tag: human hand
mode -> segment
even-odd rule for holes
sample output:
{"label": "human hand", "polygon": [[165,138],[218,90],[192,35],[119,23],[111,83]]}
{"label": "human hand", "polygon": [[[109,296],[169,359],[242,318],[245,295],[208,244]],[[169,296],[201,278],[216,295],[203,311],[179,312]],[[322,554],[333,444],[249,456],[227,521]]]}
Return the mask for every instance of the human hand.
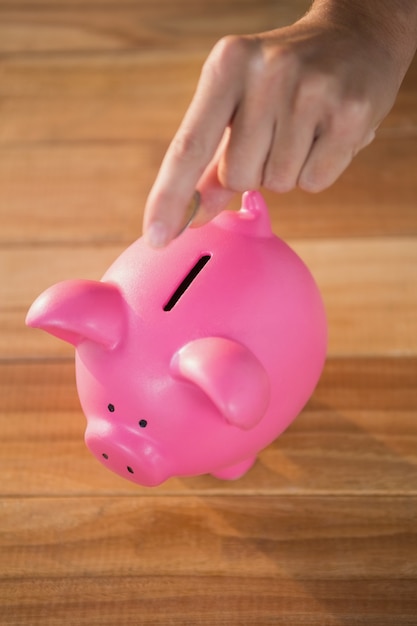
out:
{"label": "human hand", "polygon": [[302,20],[288,27],[256,35],[225,37],[217,43],[204,65],[194,98],[167,152],[147,202],[144,220],[144,233],[151,245],[162,246],[169,242],[182,229],[186,210],[196,188],[201,193],[201,205],[196,223],[203,224],[224,209],[234,193],[262,187],[278,193],[288,192],[296,186],[306,191],[318,192],[333,184],[349,164],[356,153],[372,141],[377,127],[392,106],[404,73],[376,36],[370,36],[372,29],[359,30],[312,10]]}

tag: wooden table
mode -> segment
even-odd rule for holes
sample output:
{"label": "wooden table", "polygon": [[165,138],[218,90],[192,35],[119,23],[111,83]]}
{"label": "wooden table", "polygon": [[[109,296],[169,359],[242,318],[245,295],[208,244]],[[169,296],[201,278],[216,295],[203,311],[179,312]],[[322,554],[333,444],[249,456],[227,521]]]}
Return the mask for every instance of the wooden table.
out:
{"label": "wooden table", "polygon": [[0,389],[0,623],[6,625],[212,625],[417,626],[417,62],[411,67],[396,104],[372,145],[361,153],[340,180],[330,190],[313,196],[297,191],[278,197],[267,193],[275,230],[307,261],[323,292],[330,326],[329,355],[323,376],[310,402],[287,432],[263,452],[255,467],[241,480],[231,483],[208,477],[173,479],[157,489],[140,488],[104,470],[82,443],[85,425],[76,394],[72,348],[42,333],[24,328],[26,308],[45,287],[64,278],[99,278],[116,255],[140,233],[143,205],[159,163],[192,94],[204,58],[219,36],[234,32],[252,32],[291,22],[305,10],[308,1],[228,0],[90,0],[0,1]]}

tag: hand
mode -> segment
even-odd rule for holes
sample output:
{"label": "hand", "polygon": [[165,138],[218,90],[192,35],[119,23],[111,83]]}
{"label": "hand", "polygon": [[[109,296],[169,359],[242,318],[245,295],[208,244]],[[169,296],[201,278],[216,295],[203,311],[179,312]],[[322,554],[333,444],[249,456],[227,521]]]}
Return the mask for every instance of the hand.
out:
{"label": "hand", "polygon": [[234,193],[263,187],[278,193],[288,192],[296,186],[307,191],[318,192],[330,186],[343,172],[357,152],[369,144],[375,136],[375,130],[392,106],[402,78],[399,68],[376,37],[323,17],[321,13],[313,11],[292,26],[252,36],[228,36],[218,42],[205,63],[195,95],[179,129],[167,152],[147,202],[144,221],[144,232],[152,246],[164,245],[178,233],[183,222],[186,207],[196,188],[200,193],[202,202],[198,217],[198,224],[206,222],[226,207]]}

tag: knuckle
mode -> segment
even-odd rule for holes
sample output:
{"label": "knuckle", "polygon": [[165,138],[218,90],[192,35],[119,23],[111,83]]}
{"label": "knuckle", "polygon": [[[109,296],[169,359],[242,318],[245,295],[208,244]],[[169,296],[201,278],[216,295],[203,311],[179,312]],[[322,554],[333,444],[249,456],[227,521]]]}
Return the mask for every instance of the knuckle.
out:
{"label": "knuckle", "polygon": [[360,126],[368,122],[371,112],[371,105],[367,100],[363,99],[352,99],[345,103],[343,114],[350,123],[355,125]]}
{"label": "knuckle", "polygon": [[343,141],[357,143],[363,137],[365,130],[370,125],[371,112],[371,108],[368,102],[354,99],[345,102],[336,109],[331,116],[329,125],[329,129],[333,136]]}
{"label": "knuckle", "polygon": [[225,68],[235,69],[240,67],[244,69],[249,79],[254,79],[258,82],[263,80],[267,85],[275,82],[280,76],[291,76],[298,71],[300,60],[298,56],[290,46],[282,44],[271,43],[267,38],[257,35],[227,35],[219,40],[215,45],[204,66],[204,70],[214,70],[219,72]]}
{"label": "knuckle", "polygon": [[303,77],[297,87],[294,100],[294,106],[295,112],[304,112],[305,109],[314,105],[329,101],[329,95],[332,89],[328,77],[318,73],[317,73]]}
{"label": "knuckle", "polygon": [[228,35],[221,38],[214,46],[203,67],[203,73],[210,73],[214,72],[218,74],[234,68],[246,58],[247,52],[250,45],[248,38],[242,35]]}
{"label": "knuckle", "polygon": [[362,141],[358,144],[357,151],[358,152],[369,145],[374,141],[376,134],[374,129],[369,129],[365,134],[362,139]]}
{"label": "knuckle", "polygon": [[204,160],[205,154],[205,149],[201,140],[195,133],[189,130],[183,130],[178,132],[172,141],[169,151],[171,156],[176,160],[185,161],[192,161],[192,162]]}
{"label": "knuckle", "polygon": [[267,66],[272,72],[281,74],[283,73],[292,75],[297,74],[301,64],[300,58],[294,49],[290,46],[283,44],[276,46],[266,46],[264,50],[264,55]]}
{"label": "knuckle", "polygon": [[299,61],[298,57],[290,47],[283,45],[274,45],[264,40],[254,38],[251,42],[251,47],[248,65],[249,76],[259,82],[259,78],[267,85],[272,86],[284,81],[286,76],[294,76],[298,74]]}
{"label": "knuckle", "polygon": [[289,175],[285,175],[284,173],[279,174],[275,174],[266,172],[263,179],[263,185],[266,189],[275,193],[286,193],[294,189],[296,185],[296,182],[293,177]]}
{"label": "knuckle", "polygon": [[290,160],[275,162],[270,159],[265,166],[262,183],[265,188],[276,193],[285,193],[290,191],[296,187],[296,174],[294,171],[294,163]]}

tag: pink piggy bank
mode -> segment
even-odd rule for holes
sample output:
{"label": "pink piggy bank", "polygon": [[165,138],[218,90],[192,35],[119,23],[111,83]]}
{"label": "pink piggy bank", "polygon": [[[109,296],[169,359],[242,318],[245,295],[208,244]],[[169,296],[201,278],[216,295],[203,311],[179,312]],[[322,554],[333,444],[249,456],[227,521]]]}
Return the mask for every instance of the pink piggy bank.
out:
{"label": "pink piggy bank", "polygon": [[124,251],[99,281],[68,280],[51,287],[36,300],[28,312],[27,325],[45,330],[76,346],[76,378],[81,405],[87,418],[86,445],[102,464],[123,477],[146,486],[156,486],[172,476],[188,476],[209,473],[221,479],[237,479],[253,465],[258,453],[283,431],[299,413],[315,388],[325,362],[327,327],[321,296],[312,276],[300,258],[272,233],[268,211],[259,192],[247,192],[243,197],[243,206],[238,212],[225,211],[200,229],[189,229],[164,249],[149,248],[141,237]]}

